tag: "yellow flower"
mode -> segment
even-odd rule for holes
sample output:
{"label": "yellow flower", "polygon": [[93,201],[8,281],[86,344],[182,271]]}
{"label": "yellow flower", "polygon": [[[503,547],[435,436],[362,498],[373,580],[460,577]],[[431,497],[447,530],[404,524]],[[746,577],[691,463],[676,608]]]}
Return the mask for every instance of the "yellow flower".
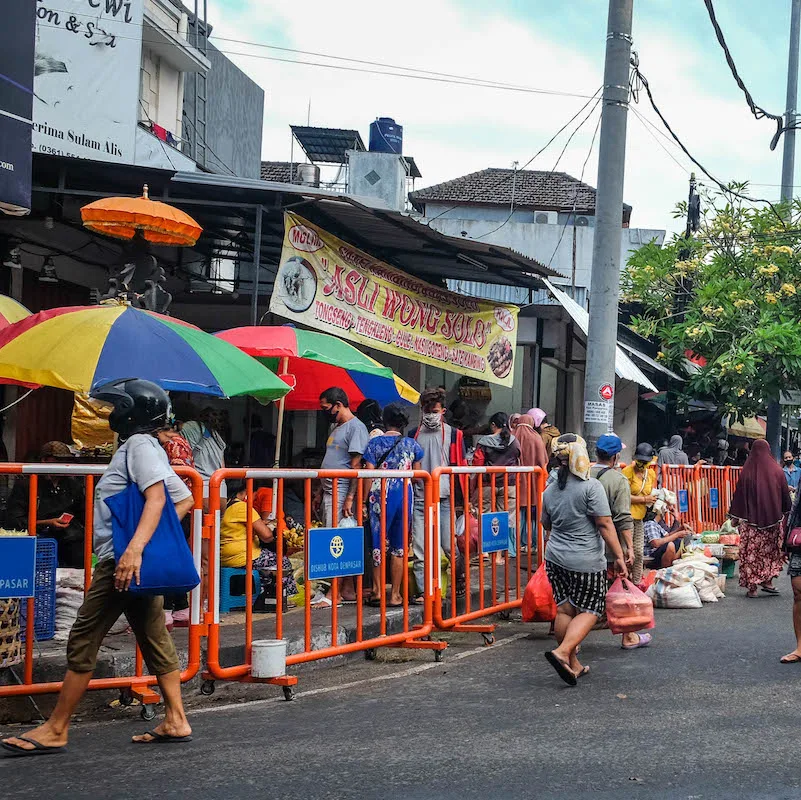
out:
{"label": "yellow flower", "polygon": [[754,301],[749,298],[741,298],[734,301],[734,306],[739,309],[754,305]]}
{"label": "yellow flower", "polygon": [[661,351],[659,352],[658,352],[656,357],[658,361],[659,360],[663,360],[665,358],[665,354]]}
{"label": "yellow flower", "polygon": [[738,396],[742,397],[743,396],[746,394],[746,390],[741,388],[738,392]]}
{"label": "yellow flower", "polygon": [[765,275],[771,275],[775,274],[779,271],[779,267],[774,264],[768,264],[770,265],[758,267],[758,273]]}
{"label": "yellow flower", "polygon": [[794,285],[789,283],[784,283],[781,288],[784,293],[788,295],[796,295],[796,289]]}
{"label": "yellow flower", "polygon": [[760,248],[755,246],[755,247],[752,248],[752,251],[751,251],[753,255],[759,255],[761,252]]}
{"label": "yellow flower", "polygon": [[734,368],[737,373],[742,373],[742,372],[744,368],[744,364],[740,363],[737,363]]}
{"label": "yellow flower", "polygon": [[776,293],[770,292],[766,292],[765,297],[766,301],[770,304],[776,304],[778,297]]}
{"label": "yellow flower", "polygon": [[776,253],[780,253],[793,256],[794,252],[792,247],[785,245],[781,245],[783,246],[776,247],[775,250]]}

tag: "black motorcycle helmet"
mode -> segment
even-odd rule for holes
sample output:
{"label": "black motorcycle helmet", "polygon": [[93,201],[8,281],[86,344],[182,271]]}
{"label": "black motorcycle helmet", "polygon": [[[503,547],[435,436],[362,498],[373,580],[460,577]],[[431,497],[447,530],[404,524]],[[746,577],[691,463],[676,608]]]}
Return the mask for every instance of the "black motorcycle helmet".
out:
{"label": "black motorcycle helmet", "polygon": [[633,458],[636,461],[647,463],[651,461],[655,454],[654,448],[649,443],[645,442],[637,445]]}
{"label": "black motorcycle helmet", "polygon": [[94,399],[113,405],[113,409],[109,417],[109,426],[123,441],[138,433],[150,433],[169,426],[172,418],[171,405],[167,393],[155,383],[145,380],[133,378],[109,382],[93,390],[89,395]]}

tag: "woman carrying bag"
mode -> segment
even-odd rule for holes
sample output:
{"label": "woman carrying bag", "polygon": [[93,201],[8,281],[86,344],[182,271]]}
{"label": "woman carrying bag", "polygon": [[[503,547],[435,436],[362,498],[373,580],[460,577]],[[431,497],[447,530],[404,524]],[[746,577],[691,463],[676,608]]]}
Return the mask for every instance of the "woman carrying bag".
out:
{"label": "woman carrying bag", "polygon": [[90,394],[93,398],[114,405],[108,422],[122,443],[96,487],[94,514],[94,552],[98,561],[91,584],[67,643],[67,670],[55,709],[47,722],[23,736],[6,738],[0,742],[3,748],[21,756],[56,753],[66,750],[70,718],[85,692],[96,666],[97,653],[105,636],[122,612],[126,615],[151,675],[156,675],[166,709],[166,719],[152,731],[132,738],[134,743],[145,744],[191,741],[191,730],[182,705],[179,664],[176,650],[165,624],[162,593],[167,590],[188,590],[200,582],[178,521],[194,506],[190,490],[171,468],[156,434],[168,424],[171,416],[169,397],[159,386],[145,380],[130,379],[103,385]]}

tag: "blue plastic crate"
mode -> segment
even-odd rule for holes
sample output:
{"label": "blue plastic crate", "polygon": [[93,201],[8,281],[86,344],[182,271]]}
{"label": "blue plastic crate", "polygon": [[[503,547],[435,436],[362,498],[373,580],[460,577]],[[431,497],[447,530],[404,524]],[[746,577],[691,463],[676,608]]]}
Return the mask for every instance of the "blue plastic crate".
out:
{"label": "blue plastic crate", "polygon": [[[42,641],[54,638],[56,611],[57,544],[56,540],[48,538],[37,538],[37,545],[34,612],[34,636],[36,640]],[[20,616],[21,638],[25,641],[27,609],[27,600],[22,599],[20,603]]]}

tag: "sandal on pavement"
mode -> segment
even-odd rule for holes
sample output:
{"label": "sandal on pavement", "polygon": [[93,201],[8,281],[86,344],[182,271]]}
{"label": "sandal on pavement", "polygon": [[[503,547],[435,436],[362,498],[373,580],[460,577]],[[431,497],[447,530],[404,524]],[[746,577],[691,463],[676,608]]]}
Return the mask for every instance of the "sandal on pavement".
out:
{"label": "sandal on pavement", "polygon": [[192,741],[193,736],[176,736],[161,734],[154,730],[150,730],[141,735],[152,737],[149,741],[136,740],[132,740],[132,743],[137,744],[164,744],[187,743]]}
{"label": "sandal on pavement", "polygon": [[760,586],[761,590],[766,593],[770,595],[779,595],[780,591],[776,588],[772,586],[768,587],[764,586]]}
{"label": "sandal on pavement", "polygon": [[557,673],[564,682],[570,686],[577,686],[577,678],[570,668],[568,664],[562,661],[551,651],[544,652],[544,657]]}
{"label": "sandal on pavement", "polygon": [[791,653],[781,658],[780,661],[781,664],[792,664],[801,663],[801,656],[795,653]]}
{"label": "sandal on pavement", "polygon": [[46,746],[31,738],[24,736],[16,736],[10,738],[15,738],[33,745],[33,749],[25,748],[6,740],[0,742],[1,746],[15,757],[20,757],[53,754],[66,752],[68,746]]}
{"label": "sandal on pavement", "polygon": [[588,675],[590,672],[590,666],[586,665],[582,668],[582,669],[577,675],[576,677],[579,678]]}
{"label": "sandal on pavement", "polygon": [[621,648],[627,650],[640,648],[649,646],[652,640],[652,635],[647,633],[637,633],[638,639],[637,644],[632,644],[628,645],[624,644],[621,644]]}

